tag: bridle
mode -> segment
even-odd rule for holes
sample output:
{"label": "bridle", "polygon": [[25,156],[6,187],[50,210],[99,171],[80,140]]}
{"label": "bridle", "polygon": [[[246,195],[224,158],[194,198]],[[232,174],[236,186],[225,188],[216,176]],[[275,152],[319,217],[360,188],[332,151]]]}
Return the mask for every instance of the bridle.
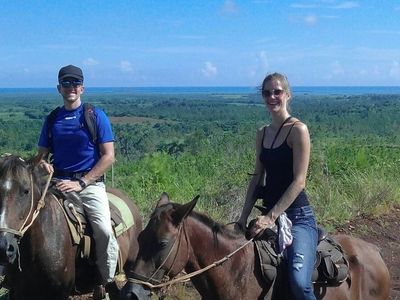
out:
{"label": "bridle", "polygon": [[[179,224],[178,231],[178,237],[174,241],[165,258],[158,268],[149,277],[135,273],[131,273],[134,277],[127,280],[131,281],[134,280],[141,284],[148,284],[155,287],[158,287],[158,285],[164,286],[167,285],[158,280],[154,278],[155,276],[162,268],[166,263],[172,254],[176,245],[177,248],[173,258],[172,264],[168,269],[164,276],[169,278],[169,275],[173,268],[179,253],[179,249],[181,245],[182,235],[182,231],[187,244],[188,244],[188,239],[186,230],[185,225],[185,220]],[[189,258],[189,250],[187,250],[187,257],[186,262]]]}
{"label": "bridle", "polygon": [[[178,231],[179,236],[174,242],[168,254],[162,263],[155,271],[150,277],[148,277],[135,273],[131,273],[133,276],[133,278],[128,278],[129,282],[146,286],[152,289],[160,288],[174,284],[188,281],[193,277],[201,274],[215,267],[220,265],[230,258],[235,254],[246,246],[250,243],[252,243],[254,238],[252,238],[236,249],[221,259],[199,270],[177,277],[170,280],[166,282],[162,282],[154,279],[155,274],[158,272],[165,263],[171,254],[174,247],[178,239],[179,241],[178,248],[175,255],[174,260],[172,264],[167,273],[167,276],[171,271],[176,259],[177,254],[179,253],[179,249],[182,232],[183,231],[188,244],[188,239],[186,230],[184,225],[185,221],[180,224]],[[189,259],[189,250],[187,250],[187,256]]]}
{"label": "bridle", "polygon": [[[38,216],[41,210],[45,206],[45,202],[44,200],[47,193],[48,189],[53,173],[52,171],[48,177],[44,190],[36,206],[35,210],[33,210],[34,206],[34,186],[32,172],[31,172],[29,177],[30,179],[30,183],[31,195],[29,212],[24,219],[23,223],[19,229],[15,229],[7,227],[0,227],[0,233],[4,232],[13,234],[16,238],[17,242],[17,247],[18,265],[19,271],[22,271],[20,260],[19,244],[26,231],[30,228],[35,220]],[[24,162],[23,158],[17,157],[22,161]],[[28,224],[29,218],[30,220]]]}
{"label": "bridle", "polygon": [[[31,193],[30,208],[28,213],[24,220],[24,221],[19,229],[15,229],[6,227],[0,227],[0,232],[7,232],[13,234],[18,237],[18,242],[22,238],[25,233],[32,225],[35,220],[39,214],[41,209],[46,205],[44,199],[48,190],[49,185],[53,174],[53,172],[51,172],[48,177],[44,190],[40,198],[34,211],[33,212],[34,204],[34,187],[32,173],[30,173],[30,181]],[[31,219],[29,223],[28,222],[29,219]],[[19,159],[23,161],[20,157]]]}

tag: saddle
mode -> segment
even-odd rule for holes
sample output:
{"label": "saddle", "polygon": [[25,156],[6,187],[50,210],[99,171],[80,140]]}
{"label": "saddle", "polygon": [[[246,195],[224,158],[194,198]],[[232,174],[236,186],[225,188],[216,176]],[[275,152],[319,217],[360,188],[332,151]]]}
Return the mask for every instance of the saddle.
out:
{"label": "saddle", "polygon": [[[85,215],[81,199],[77,193],[63,193],[53,188],[51,191],[57,200],[63,211],[68,225],[72,240],[73,245],[77,245],[79,250],[78,250],[80,258],[90,258],[92,248],[92,230],[88,221]],[[115,236],[118,237],[134,225],[134,219],[129,208],[122,199],[110,193],[107,193],[110,208],[111,220],[112,225]]]}
{"label": "saddle", "polygon": [[[319,236],[315,263],[312,278],[313,283],[326,287],[337,286],[347,279],[348,275],[349,265],[341,246],[335,241],[333,237],[327,234],[322,228],[318,228]],[[262,235],[255,240],[255,247],[260,264],[264,280],[269,284],[273,283],[279,271],[279,269],[283,267],[284,257],[278,254],[277,233],[271,229],[266,229]]]}

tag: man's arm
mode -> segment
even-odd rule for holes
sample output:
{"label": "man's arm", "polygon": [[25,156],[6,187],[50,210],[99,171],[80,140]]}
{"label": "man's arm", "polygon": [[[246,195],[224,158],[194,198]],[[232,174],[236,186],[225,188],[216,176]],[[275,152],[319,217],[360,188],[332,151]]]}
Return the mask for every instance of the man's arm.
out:
{"label": "man's arm", "polygon": [[42,158],[42,159],[39,164],[39,166],[43,169],[49,174],[54,172],[54,169],[52,165],[48,163],[46,159],[47,159],[49,153],[49,149],[44,147],[40,147],[39,145],[38,152],[38,156],[39,154]]}
{"label": "man's arm", "polygon": [[106,142],[108,143],[99,144],[99,146],[101,157],[99,161],[96,164],[82,179],[86,184],[87,185],[88,185],[94,182],[99,178],[104,175],[106,171],[110,168],[115,161],[114,143],[112,142]]}

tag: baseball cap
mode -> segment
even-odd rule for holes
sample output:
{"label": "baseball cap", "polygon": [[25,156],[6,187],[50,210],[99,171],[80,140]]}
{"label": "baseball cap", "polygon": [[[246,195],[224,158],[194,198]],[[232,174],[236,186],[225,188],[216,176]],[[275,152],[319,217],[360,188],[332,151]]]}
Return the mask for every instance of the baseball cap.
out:
{"label": "baseball cap", "polygon": [[58,80],[61,81],[62,79],[70,77],[71,78],[75,78],[79,80],[83,81],[84,77],[83,76],[82,70],[80,68],[73,65],[67,65],[69,66],[65,66],[60,69],[58,75]]}

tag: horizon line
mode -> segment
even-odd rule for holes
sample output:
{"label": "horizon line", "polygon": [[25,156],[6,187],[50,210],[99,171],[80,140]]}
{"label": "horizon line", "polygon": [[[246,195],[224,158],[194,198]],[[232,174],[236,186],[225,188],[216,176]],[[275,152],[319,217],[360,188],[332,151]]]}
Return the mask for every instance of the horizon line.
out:
{"label": "horizon line", "polygon": [[[224,85],[218,86],[214,85],[206,86],[207,85],[201,86],[195,86],[197,85],[189,86],[173,86],[175,85],[167,86],[163,85],[159,86],[89,86],[85,86],[85,88],[124,88],[135,89],[135,88],[139,89],[146,88],[144,89],[155,88],[253,88],[257,89],[259,86],[243,85]],[[400,85],[292,85],[291,89],[295,88],[310,87],[335,87],[348,88],[369,87],[396,87],[400,88]],[[0,87],[1,90],[10,89],[55,89],[58,87],[57,86],[37,87]]]}

